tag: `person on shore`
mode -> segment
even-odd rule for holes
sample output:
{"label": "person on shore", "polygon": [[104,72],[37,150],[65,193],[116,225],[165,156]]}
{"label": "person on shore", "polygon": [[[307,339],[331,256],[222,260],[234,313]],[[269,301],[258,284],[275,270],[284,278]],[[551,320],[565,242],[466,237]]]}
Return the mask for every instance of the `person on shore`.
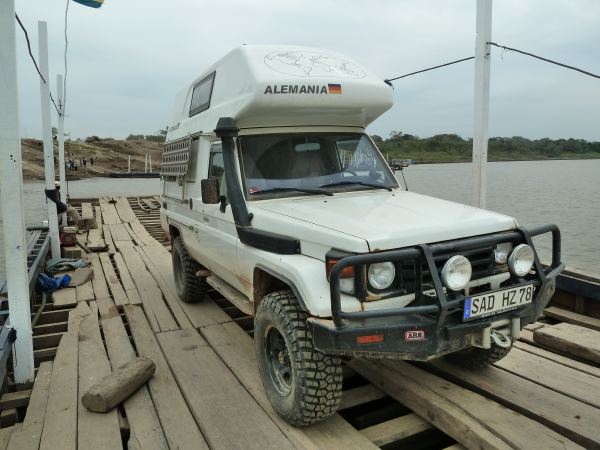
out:
{"label": "person on shore", "polygon": [[92,155],[90,158],[90,165],[93,166],[94,164],[94,158]]}
{"label": "person on shore", "polygon": [[87,161],[85,157],[82,159],[83,168],[84,167],[88,166],[87,165]]}

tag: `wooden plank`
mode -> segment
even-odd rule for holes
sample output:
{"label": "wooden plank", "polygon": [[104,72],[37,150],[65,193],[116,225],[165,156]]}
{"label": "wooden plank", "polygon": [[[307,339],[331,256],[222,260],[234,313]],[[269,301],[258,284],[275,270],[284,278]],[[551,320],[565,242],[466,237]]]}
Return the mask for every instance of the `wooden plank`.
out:
{"label": "wooden plank", "polygon": [[342,410],[367,403],[376,400],[387,397],[387,395],[382,391],[370,383],[359,387],[343,391],[342,398],[340,403],[339,410]]}
{"label": "wooden plank", "polygon": [[46,412],[53,365],[53,362],[42,362],[39,367],[29,402],[29,406],[21,428],[21,429],[13,434],[10,441],[9,450],[21,450],[38,449],[41,437]]}
{"label": "wooden plank", "polygon": [[100,199],[99,203],[101,208],[104,224],[109,225],[121,223],[121,220],[114,205],[105,200]]}
{"label": "wooden plank", "polygon": [[552,306],[545,309],[544,314],[549,317],[569,323],[592,329],[600,332],[600,319],[583,315],[570,311],[560,308]]}
{"label": "wooden plank", "polygon": [[289,448],[291,444],[260,406],[240,384],[236,378],[195,330],[181,330],[171,332],[159,333],[157,337],[175,377],[197,422],[200,426],[210,447],[215,448],[274,449]]}
{"label": "wooden plank", "polygon": [[514,343],[515,348],[525,351],[574,369],[581,372],[598,377],[600,377],[600,368],[595,367],[558,354],[523,342],[518,341]]}
{"label": "wooden plank", "polygon": [[66,450],[77,448],[77,421],[78,399],[78,344],[79,324],[84,316],[90,313],[89,307],[83,303],[79,303],[75,309],[69,313],[69,331],[64,335],[58,348],[54,362],[48,395],[48,399],[40,445],[40,450],[53,450],[57,449]]}
{"label": "wooden plank", "polygon": [[166,281],[167,276],[172,278],[172,270],[167,275],[160,272],[144,252],[141,247],[134,247],[144,262],[148,270],[154,278],[162,292],[165,299],[168,304],[171,311],[182,329],[189,329],[194,328],[181,306],[182,303],[179,299],[171,284]]}
{"label": "wooden plank", "polygon": [[86,221],[88,220],[93,221],[94,217],[92,205],[91,203],[82,203],[81,206],[81,219]]}
{"label": "wooden plank", "polygon": [[132,243],[118,241],[118,249],[125,262],[142,300],[142,303],[149,322],[155,332],[162,331],[171,331],[179,328],[174,318],[162,298],[162,292],[151,275],[147,270],[143,261],[139,255],[134,249]]}
{"label": "wooden plank", "polygon": [[141,304],[142,302],[134,282],[125,263],[121,254],[115,253],[113,257],[116,265],[119,272],[120,279],[128,298],[130,304]]}
{"label": "wooden plank", "polygon": [[106,248],[106,244],[102,236],[102,230],[97,228],[89,230],[87,240],[87,246],[91,251],[103,250]]}
{"label": "wooden plank", "polygon": [[145,198],[141,198],[142,201],[148,208],[153,210],[158,209],[158,207],[151,199]]}
{"label": "wooden plank", "polygon": [[468,448],[495,449],[526,449],[537,448],[554,449],[579,448],[577,445],[537,422],[514,412],[489,399],[451,383],[405,362],[378,361],[374,362],[359,359],[349,362],[350,366],[363,376],[420,416],[425,417],[435,426]]}
{"label": "wooden plank", "polygon": [[148,387],[165,435],[170,448],[189,449],[207,449],[208,447],[190,412],[170,370],[166,360],[152,331],[141,307],[136,305],[124,305],[124,309],[135,344],[139,355],[148,357],[156,363],[156,371],[154,376],[148,383]]}
{"label": "wooden plank", "polygon": [[67,288],[60,289],[52,293],[52,300],[55,307],[59,307],[72,306],[77,304],[76,288],[71,288],[67,287]]}
{"label": "wooden plank", "polygon": [[410,413],[360,430],[361,433],[379,447],[399,441],[416,435],[420,433],[434,428],[431,424],[414,413]]}
{"label": "wooden plank", "polygon": [[[111,372],[111,368],[103,346],[98,323],[97,308],[93,302],[91,306],[92,312],[81,321],[79,328],[79,389],[78,396],[80,404],[83,395],[87,390]],[[89,449],[95,450],[99,448],[114,449],[122,447],[121,436],[117,417],[117,413],[115,409],[102,414],[91,412],[81,405],[78,408],[77,433],[79,450]]]}
{"label": "wooden plank", "polygon": [[128,298],[114,270],[112,263],[108,254],[103,252],[99,257],[104,273],[107,282],[111,292],[115,303],[118,306],[126,304],[130,304]]}
{"label": "wooden plank", "polygon": [[92,279],[92,285],[95,297],[98,298],[106,297],[110,296],[108,287],[105,278],[104,272],[99,258],[103,254],[91,254],[87,256],[91,264],[92,268],[94,272],[94,276]]}
{"label": "wooden plank", "polygon": [[[480,370],[474,371],[452,364],[445,360],[441,359],[428,364],[428,367],[459,384],[481,393],[525,416],[545,425],[586,448],[600,448],[600,429],[598,425],[598,409],[551,390],[525,379],[495,367],[490,367]],[[544,433],[548,437],[548,432],[536,432],[530,431],[530,435],[539,440]],[[515,423],[515,429],[526,430],[524,423],[518,427]],[[539,441],[535,448],[544,448],[545,444]],[[463,444],[460,440],[452,436]]]}
{"label": "wooden plank", "polygon": [[535,331],[533,336],[535,342],[576,356],[596,363],[600,363],[600,332],[580,326],[567,323],[561,323],[551,326],[547,326]]}
{"label": "wooden plank", "polygon": [[495,364],[495,366],[563,394],[587,404],[600,408],[600,379],[554,362],[533,354],[515,348],[504,358]]}
{"label": "wooden plank", "polygon": [[21,424],[17,424],[12,426],[0,429],[0,450],[5,450],[7,449],[12,436],[15,433],[19,430]]}
{"label": "wooden plank", "polygon": [[117,248],[118,248],[117,241],[131,241],[131,235],[127,230],[126,225],[122,223],[114,224],[109,225],[110,233],[111,231],[111,236]]}
{"label": "wooden plank", "polygon": [[264,390],[258,370],[254,345],[252,338],[233,322],[221,323],[213,322],[200,329],[200,333],[235,375],[245,388],[270,416],[273,421],[297,447],[302,448],[335,449],[340,448],[357,450],[362,449],[375,449],[376,447],[338,414],[324,421],[305,428],[297,428],[289,425],[275,412]]}
{"label": "wooden plank", "polygon": [[141,242],[145,245],[156,245],[156,244],[160,245],[148,232],[144,227],[139,221],[136,220],[129,223],[132,230]]}
{"label": "wooden plank", "polygon": [[137,220],[136,216],[130,206],[128,201],[126,197],[121,196],[116,198],[116,202],[115,206],[118,214],[122,222],[132,222]]}
{"label": "wooden plank", "polygon": [[97,227],[100,231],[101,233],[103,229],[103,223],[102,218],[101,207],[99,206],[94,206],[95,219]]}
{"label": "wooden plank", "polygon": [[109,226],[105,224],[104,226],[103,224],[103,233],[105,242],[107,245],[109,254],[114,254],[116,250],[115,251],[115,246],[112,237]]}
{"label": "wooden plank", "polygon": [[[130,448],[157,450],[166,450],[168,446],[147,386],[143,386],[123,403],[130,426]],[[109,298],[101,298],[97,300],[100,314],[102,318],[102,326],[106,347],[113,370],[125,364],[137,356],[136,355],[118,311],[113,301]]]}
{"label": "wooden plank", "polygon": [[252,316],[254,315],[254,310],[252,302],[245,296],[235,288],[216,276],[212,275],[206,278],[206,282],[216,290],[234,305],[246,314]]}
{"label": "wooden plank", "polygon": [[88,301],[94,300],[95,298],[94,292],[91,280],[75,288],[76,292],[77,302]]}

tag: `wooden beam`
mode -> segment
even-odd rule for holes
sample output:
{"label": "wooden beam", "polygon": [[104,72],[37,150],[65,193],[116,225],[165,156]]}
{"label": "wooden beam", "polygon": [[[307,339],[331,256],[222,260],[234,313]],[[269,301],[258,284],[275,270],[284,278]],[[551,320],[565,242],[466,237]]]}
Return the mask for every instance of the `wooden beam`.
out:
{"label": "wooden beam", "polygon": [[434,428],[431,424],[414,413],[410,413],[360,430],[361,433],[379,447],[397,442]]}
{"label": "wooden beam", "polygon": [[600,331],[600,319],[595,318],[580,314],[560,308],[552,306],[545,309],[544,314],[549,317],[565,322],[599,331]]}
{"label": "wooden beam", "polygon": [[535,331],[533,335],[535,342],[548,347],[553,348],[596,363],[600,363],[600,332],[580,326],[567,323],[561,323],[551,326],[547,326]]}
{"label": "wooden beam", "polygon": [[343,410],[384,398],[388,395],[370,383],[359,387],[343,391],[342,398],[340,403],[339,410]]}
{"label": "wooden beam", "polygon": [[600,377],[600,368],[595,367],[558,354],[523,342],[518,341],[513,344],[515,348],[519,349],[558,363],[576,370],[596,377]]}
{"label": "wooden beam", "polygon": [[527,431],[525,420],[515,428],[539,439],[535,448],[545,448],[546,444],[541,442],[541,439],[552,435],[550,429],[554,430],[569,439],[587,448],[598,448],[600,444],[600,430],[597,419],[598,415],[598,409],[551,390],[518,376],[495,367],[474,371],[452,364],[445,360],[440,359],[428,364],[428,367],[459,384],[480,393],[517,412],[547,426],[546,431]]}
{"label": "wooden beam", "polygon": [[[197,422],[200,426],[208,443],[211,448],[279,449],[292,447],[291,443],[244,388],[199,334],[194,330],[180,330],[171,332],[159,333],[157,337],[175,377]],[[203,380],[200,384],[197,379]]]}
{"label": "wooden beam", "polygon": [[141,307],[136,305],[124,305],[123,309],[126,314],[134,341],[139,355],[148,357],[156,363],[156,371],[154,377],[147,383],[157,413],[163,428],[164,433],[170,448],[189,449],[209,449],[194,420],[171,372],[161,349]]}
{"label": "wooden beam", "polygon": [[493,449],[526,449],[537,448],[554,449],[577,448],[572,442],[537,422],[514,412],[487,398],[449,382],[405,362],[379,361],[375,362],[360,360],[350,361],[349,365],[359,373],[395,399],[468,448]]}

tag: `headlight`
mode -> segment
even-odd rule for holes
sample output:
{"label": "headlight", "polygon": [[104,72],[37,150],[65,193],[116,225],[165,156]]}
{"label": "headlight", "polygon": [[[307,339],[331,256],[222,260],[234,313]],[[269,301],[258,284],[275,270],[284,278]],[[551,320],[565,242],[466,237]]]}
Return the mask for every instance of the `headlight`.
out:
{"label": "headlight", "polygon": [[388,288],[392,283],[395,277],[395,265],[391,262],[385,262],[383,263],[377,263],[369,265],[368,274],[368,281],[372,287],[378,290],[382,290]]}
{"label": "headlight", "polygon": [[520,244],[513,250],[508,259],[508,265],[511,272],[515,275],[519,276],[523,276],[527,274],[531,269],[533,265],[534,261],[534,251],[529,245],[525,244]]}
{"label": "headlight", "polygon": [[507,263],[508,257],[513,247],[512,243],[502,243],[497,246],[494,250],[494,255],[495,263],[498,264],[503,265]]}
{"label": "headlight", "polygon": [[442,270],[442,279],[447,288],[453,291],[458,291],[466,287],[471,278],[472,272],[472,268],[469,260],[465,257],[461,255],[457,255],[450,258],[445,264]]}

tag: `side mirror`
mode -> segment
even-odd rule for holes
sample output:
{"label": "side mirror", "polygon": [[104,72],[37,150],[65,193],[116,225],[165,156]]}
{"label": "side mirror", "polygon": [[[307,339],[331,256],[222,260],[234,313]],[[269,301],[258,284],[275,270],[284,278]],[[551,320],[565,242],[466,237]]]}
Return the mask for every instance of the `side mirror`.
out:
{"label": "side mirror", "polygon": [[216,204],[220,203],[219,180],[216,178],[210,178],[201,180],[201,190],[202,202],[205,204]]}

